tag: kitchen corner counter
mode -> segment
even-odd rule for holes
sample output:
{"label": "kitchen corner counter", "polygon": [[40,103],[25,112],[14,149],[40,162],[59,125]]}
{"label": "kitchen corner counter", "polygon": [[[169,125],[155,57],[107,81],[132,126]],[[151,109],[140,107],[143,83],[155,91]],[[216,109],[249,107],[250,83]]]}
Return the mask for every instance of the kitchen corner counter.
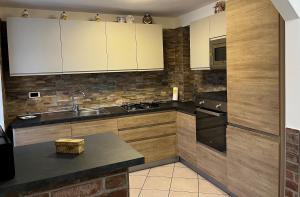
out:
{"label": "kitchen corner counter", "polygon": [[144,156],[139,153],[115,135],[111,133],[105,133],[85,137],[85,153],[76,156],[56,154],[54,142],[43,143],[31,145],[16,147],[14,152],[16,175],[14,179],[4,182],[0,182],[0,196],[4,196],[8,192],[19,192],[19,193],[31,191],[52,187],[54,183],[63,183],[74,182],[77,180],[87,180],[96,178],[106,173],[114,172],[122,170],[126,170],[130,167],[144,163]]}
{"label": "kitchen corner counter", "polygon": [[128,112],[117,106],[104,108],[111,113],[109,114],[95,115],[85,116],[81,116],[73,112],[69,111],[63,112],[45,113],[40,115],[36,118],[28,120],[22,120],[17,118],[11,123],[11,128],[20,128],[45,125],[61,123],[72,122],[87,120],[100,119],[104,119],[130,115],[141,114],[164,111],[169,110],[174,110],[189,114],[190,115],[195,115],[196,107],[193,101],[185,102],[175,102],[169,101],[171,102],[160,103],[160,107],[158,108],[144,110],[131,112]]}

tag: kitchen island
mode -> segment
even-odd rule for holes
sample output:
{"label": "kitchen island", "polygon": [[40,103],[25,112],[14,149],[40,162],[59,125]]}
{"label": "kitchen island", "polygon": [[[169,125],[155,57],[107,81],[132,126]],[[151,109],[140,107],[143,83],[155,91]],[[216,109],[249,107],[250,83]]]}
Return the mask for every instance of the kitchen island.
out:
{"label": "kitchen island", "polygon": [[0,196],[8,197],[13,196],[38,196],[42,197],[69,196],[112,196],[125,197],[129,196],[128,168],[137,165],[144,164],[144,156],[140,154],[123,141],[117,136],[112,133],[104,133],[84,137],[85,141],[85,150],[83,154],[77,155],[68,155],[56,154],[54,142],[50,142],[16,147],[14,150],[15,165],[16,175],[14,179],[4,182],[0,182]]}

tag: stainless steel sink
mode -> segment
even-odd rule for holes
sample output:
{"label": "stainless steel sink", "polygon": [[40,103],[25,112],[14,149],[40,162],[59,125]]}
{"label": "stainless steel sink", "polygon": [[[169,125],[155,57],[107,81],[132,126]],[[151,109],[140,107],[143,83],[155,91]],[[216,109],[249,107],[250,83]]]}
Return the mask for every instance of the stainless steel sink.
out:
{"label": "stainless steel sink", "polygon": [[82,108],[78,113],[79,116],[90,116],[99,115],[103,115],[110,114],[110,112],[103,108],[94,109],[88,108]]}

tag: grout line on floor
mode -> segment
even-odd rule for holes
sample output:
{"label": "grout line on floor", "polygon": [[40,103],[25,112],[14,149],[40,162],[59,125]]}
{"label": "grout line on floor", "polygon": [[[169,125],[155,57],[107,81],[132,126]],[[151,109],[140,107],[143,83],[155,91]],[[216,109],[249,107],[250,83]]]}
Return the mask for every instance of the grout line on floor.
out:
{"label": "grout line on floor", "polygon": [[172,175],[169,189],[168,197],[170,197],[171,189],[173,179],[174,175],[175,167],[175,163],[172,164],[174,164],[173,167]]}
{"label": "grout line on floor", "polygon": [[146,181],[150,172],[151,168],[149,168],[149,170],[147,174],[143,184],[139,192],[138,197],[140,197],[142,191]]}

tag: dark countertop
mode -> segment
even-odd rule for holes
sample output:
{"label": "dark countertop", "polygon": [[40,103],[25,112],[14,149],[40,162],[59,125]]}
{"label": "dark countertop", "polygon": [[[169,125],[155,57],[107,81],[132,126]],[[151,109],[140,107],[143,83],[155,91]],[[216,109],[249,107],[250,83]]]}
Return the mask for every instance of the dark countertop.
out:
{"label": "dark countertop", "polygon": [[96,176],[101,174],[128,168],[137,165],[144,164],[144,157],[114,134],[110,133],[104,133],[85,137],[85,152],[82,154],[77,156],[65,155],[56,155],[54,142],[43,143],[31,145],[16,147],[14,152],[16,175],[14,179],[6,182],[0,182],[0,196],[7,192],[22,192],[53,184],[57,182],[64,183],[73,179],[94,178]]}
{"label": "dark countertop", "polygon": [[12,122],[11,127],[14,128],[19,128],[44,125],[59,123],[72,122],[84,120],[101,119],[111,118],[121,116],[131,115],[136,114],[140,114],[152,112],[156,112],[170,110],[175,110],[192,115],[195,115],[196,108],[194,102],[169,102],[161,103],[159,108],[143,110],[140,111],[128,112],[117,106],[104,108],[111,113],[109,114],[95,115],[85,116],[81,116],[73,112],[68,111],[66,112],[59,112],[49,113],[38,115],[38,117],[33,119],[27,120],[22,120],[17,118]]}

